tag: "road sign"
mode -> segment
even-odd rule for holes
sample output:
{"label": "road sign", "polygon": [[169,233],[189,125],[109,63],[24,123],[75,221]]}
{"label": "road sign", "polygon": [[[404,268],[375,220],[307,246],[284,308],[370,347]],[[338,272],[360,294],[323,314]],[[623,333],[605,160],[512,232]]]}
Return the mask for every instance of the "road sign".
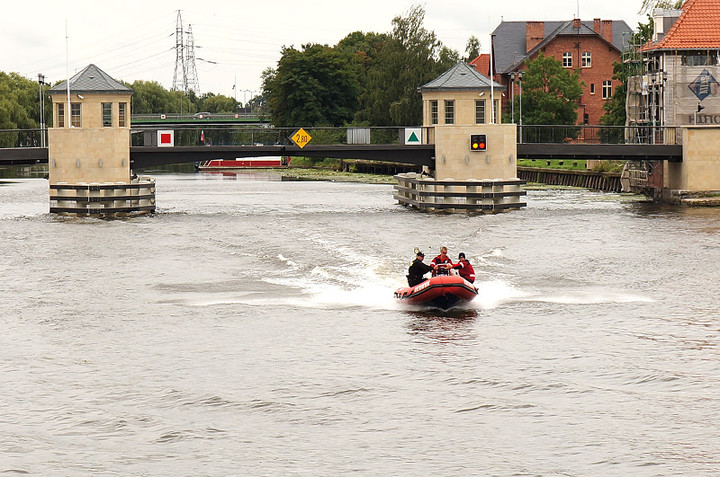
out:
{"label": "road sign", "polygon": [[303,128],[301,128],[291,136],[291,140],[298,146],[302,149],[309,143],[312,138]]}
{"label": "road sign", "polygon": [[422,129],[420,128],[405,128],[405,145],[421,145]]}

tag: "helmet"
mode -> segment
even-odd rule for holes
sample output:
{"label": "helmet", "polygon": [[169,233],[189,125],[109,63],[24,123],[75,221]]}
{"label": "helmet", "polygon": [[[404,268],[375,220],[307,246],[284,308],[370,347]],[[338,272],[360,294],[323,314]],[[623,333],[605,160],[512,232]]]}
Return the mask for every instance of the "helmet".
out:
{"label": "helmet", "polygon": [[458,259],[462,259],[466,258],[465,254],[461,252],[460,254],[459,252]]}

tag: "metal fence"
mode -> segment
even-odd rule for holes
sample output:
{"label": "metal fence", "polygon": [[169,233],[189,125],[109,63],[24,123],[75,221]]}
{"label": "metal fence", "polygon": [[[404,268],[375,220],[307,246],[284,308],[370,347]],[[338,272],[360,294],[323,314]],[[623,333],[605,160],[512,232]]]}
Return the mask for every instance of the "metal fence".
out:
{"label": "metal fence", "polygon": [[[518,143],[635,144],[682,144],[681,127],[552,125],[518,125]],[[176,146],[217,145],[276,145],[291,144],[291,138],[300,128],[231,126],[212,126],[204,127],[201,123],[166,128],[174,131]],[[313,145],[366,144],[386,145],[405,143],[407,130],[419,131],[419,144],[434,144],[434,127],[371,127],[354,126],[350,127],[304,127]],[[47,129],[0,129],[0,147],[45,147],[47,143]],[[131,128],[132,146],[151,145],[148,138],[163,127],[158,125]]]}

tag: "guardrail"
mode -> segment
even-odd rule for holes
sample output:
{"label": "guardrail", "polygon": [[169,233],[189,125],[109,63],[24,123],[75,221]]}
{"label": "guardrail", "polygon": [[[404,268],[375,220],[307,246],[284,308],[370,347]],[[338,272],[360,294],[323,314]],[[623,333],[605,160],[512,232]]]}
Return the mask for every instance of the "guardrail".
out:
{"label": "guardrail", "polygon": [[[518,143],[577,144],[635,144],[678,145],[682,143],[682,127],[618,126],[602,126],[524,125],[518,128]],[[205,125],[200,121],[167,128],[175,130],[175,144],[185,146],[208,145],[275,145],[290,144],[290,138],[300,127],[227,126]],[[312,144],[319,145],[354,144],[405,144],[404,132],[411,127],[372,127],[352,126],[348,127],[304,127],[305,131],[310,135]],[[0,148],[19,147],[44,147],[47,143],[47,130],[36,129],[0,129]],[[148,145],[148,136],[163,128],[162,123],[149,126],[131,127],[132,146]],[[434,127],[412,127],[421,131],[419,139],[421,144],[434,144]]]}
{"label": "guardrail", "polygon": [[682,127],[636,126],[599,126],[577,125],[523,125],[522,127],[518,126],[518,143],[547,143],[552,144],[569,143],[592,144],[639,144],[676,145],[682,143]]}
{"label": "guardrail", "polygon": [[[174,146],[197,146],[206,145],[219,146],[288,145],[292,144],[291,137],[301,128],[295,127],[257,127],[215,126],[203,127],[193,124],[170,128],[174,131]],[[417,144],[432,144],[430,132],[433,127],[389,127],[303,127],[310,139],[309,145],[394,145],[406,143],[405,133],[407,129],[419,130],[420,134],[416,134]],[[163,127],[155,125],[131,128],[133,146],[145,146],[156,145],[155,133]]]}

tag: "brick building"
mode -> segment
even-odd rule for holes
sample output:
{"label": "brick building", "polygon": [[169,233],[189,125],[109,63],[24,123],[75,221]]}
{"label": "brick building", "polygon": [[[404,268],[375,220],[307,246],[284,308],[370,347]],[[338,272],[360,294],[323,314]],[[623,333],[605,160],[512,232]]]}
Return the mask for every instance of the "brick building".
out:
{"label": "brick building", "polygon": [[[541,52],[546,56],[550,56],[561,62],[565,68],[577,70],[580,78],[584,83],[583,94],[578,103],[578,124],[596,125],[603,114],[603,104],[608,100],[619,83],[613,79],[613,62],[619,61],[626,42],[631,30],[624,21],[595,19],[591,22],[584,22],[579,19],[568,21],[502,21],[492,34],[494,77],[496,81],[506,86],[509,93],[503,100],[503,110],[508,110],[513,96],[520,93],[520,88],[517,73],[523,70],[526,62],[532,60]],[[482,74],[489,74],[489,55],[482,55],[470,63]]]}

